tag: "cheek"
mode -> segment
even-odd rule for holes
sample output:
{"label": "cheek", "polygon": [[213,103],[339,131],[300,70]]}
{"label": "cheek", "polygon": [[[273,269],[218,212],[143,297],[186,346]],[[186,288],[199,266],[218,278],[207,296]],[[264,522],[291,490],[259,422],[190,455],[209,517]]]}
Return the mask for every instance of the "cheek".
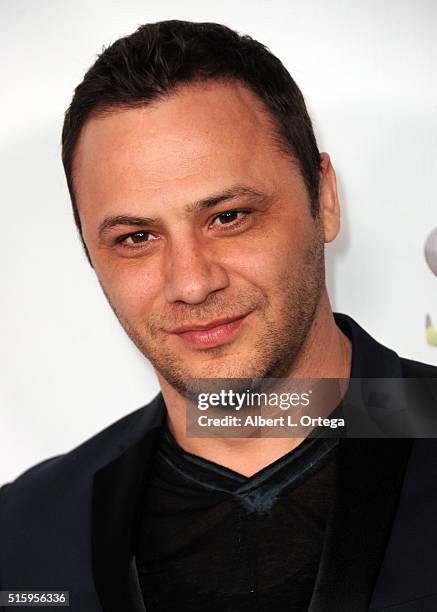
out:
{"label": "cheek", "polygon": [[282,224],[278,224],[274,229],[265,228],[246,242],[229,243],[227,247],[222,261],[227,268],[251,284],[267,290],[276,286],[279,279],[287,275],[292,276],[300,266],[304,250],[302,236],[309,233],[308,228],[304,229],[297,221],[291,225],[286,219]]}
{"label": "cheek", "polygon": [[126,262],[126,259],[122,264],[102,265],[95,268],[99,280],[111,304],[118,313],[128,320],[142,317],[153,309],[154,305],[157,301],[161,292],[161,285],[159,273],[149,265],[140,265],[138,261]]}

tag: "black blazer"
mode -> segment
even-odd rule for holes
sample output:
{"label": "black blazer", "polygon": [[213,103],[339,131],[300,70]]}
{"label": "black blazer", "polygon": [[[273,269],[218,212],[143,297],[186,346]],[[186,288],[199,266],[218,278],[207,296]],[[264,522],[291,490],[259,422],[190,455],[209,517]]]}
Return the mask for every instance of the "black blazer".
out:
{"label": "black blazer", "polygon": [[[145,610],[137,577],[133,553],[137,503],[166,415],[163,399],[160,393],[151,403],[123,418],[67,454],[40,463],[0,490],[0,590],[69,590],[70,608],[73,612],[140,612]],[[338,451],[338,484],[332,512],[328,519],[326,537],[309,612],[437,612],[437,439],[353,439],[341,438]],[[336,324],[351,338],[353,347],[351,376],[372,377],[437,377],[437,368],[402,358],[377,342],[349,317],[335,313]]]}

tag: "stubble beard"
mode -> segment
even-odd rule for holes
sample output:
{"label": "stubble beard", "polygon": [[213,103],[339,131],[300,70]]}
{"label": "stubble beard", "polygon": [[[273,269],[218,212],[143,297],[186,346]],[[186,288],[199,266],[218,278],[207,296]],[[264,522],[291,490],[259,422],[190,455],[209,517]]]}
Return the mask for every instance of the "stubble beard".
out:
{"label": "stubble beard", "polygon": [[[263,329],[250,350],[245,353],[233,353],[233,359],[229,359],[229,344],[202,350],[205,357],[204,366],[192,367],[165,344],[164,319],[160,313],[154,313],[143,327],[126,319],[114,306],[104,288],[104,292],[116,316],[130,338],[159,374],[176,390],[182,395],[186,394],[188,380],[197,379],[230,378],[252,379],[285,377],[290,373],[314,321],[324,286],[325,275],[324,256],[324,242],[317,237],[307,248],[297,276],[290,272],[283,272],[270,295],[261,290],[240,293],[232,305],[232,312],[228,300],[224,303],[223,298],[213,293],[200,305],[181,304],[176,317],[172,318],[172,324],[176,325],[195,320],[204,321],[223,316],[230,316],[252,310],[263,320]],[[280,306],[273,315],[270,305],[275,302]],[[294,262],[290,262],[291,270]]]}

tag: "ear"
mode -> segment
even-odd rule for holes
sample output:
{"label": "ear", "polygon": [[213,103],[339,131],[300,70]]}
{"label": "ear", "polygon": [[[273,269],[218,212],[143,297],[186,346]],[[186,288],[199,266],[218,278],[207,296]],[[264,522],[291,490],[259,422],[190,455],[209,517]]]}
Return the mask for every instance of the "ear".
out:
{"label": "ear", "polygon": [[328,243],[334,240],[338,233],[340,228],[340,210],[337,192],[336,177],[334,169],[331,163],[328,153],[321,153],[320,158],[320,182],[319,189],[320,215],[324,231],[324,242]]}

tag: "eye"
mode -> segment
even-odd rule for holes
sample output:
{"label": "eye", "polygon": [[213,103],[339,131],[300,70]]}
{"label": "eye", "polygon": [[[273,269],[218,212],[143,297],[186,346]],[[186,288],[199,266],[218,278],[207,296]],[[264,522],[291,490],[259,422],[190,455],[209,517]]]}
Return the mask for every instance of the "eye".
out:
{"label": "eye", "polygon": [[215,216],[210,226],[214,226],[217,228],[226,230],[227,228],[232,229],[243,224],[246,220],[251,211],[245,210],[232,210],[223,212]]}
{"label": "eye", "polygon": [[222,213],[216,217],[214,221],[220,221],[220,224],[227,224],[234,221],[238,218],[239,211],[227,211],[223,213]]}
{"label": "eye", "polygon": [[133,247],[140,246],[145,243],[149,242],[155,238],[150,232],[144,231],[138,231],[130,234],[119,237],[116,242],[124,246]]}

